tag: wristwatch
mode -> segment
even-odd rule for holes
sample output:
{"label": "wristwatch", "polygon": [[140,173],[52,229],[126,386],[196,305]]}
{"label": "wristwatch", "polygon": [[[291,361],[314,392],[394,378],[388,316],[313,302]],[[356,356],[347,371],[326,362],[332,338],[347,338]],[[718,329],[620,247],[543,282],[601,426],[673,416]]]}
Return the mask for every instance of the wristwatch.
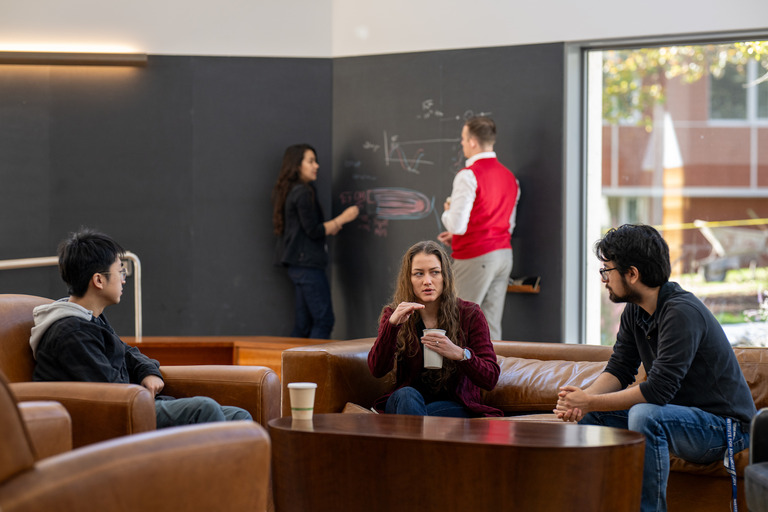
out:
{"label": "wristwatch", "polygon": [[466,361],[471,359],[472,355],[469,349],[468,348],[464,348],[463,350],[464,354],[462,361]]}

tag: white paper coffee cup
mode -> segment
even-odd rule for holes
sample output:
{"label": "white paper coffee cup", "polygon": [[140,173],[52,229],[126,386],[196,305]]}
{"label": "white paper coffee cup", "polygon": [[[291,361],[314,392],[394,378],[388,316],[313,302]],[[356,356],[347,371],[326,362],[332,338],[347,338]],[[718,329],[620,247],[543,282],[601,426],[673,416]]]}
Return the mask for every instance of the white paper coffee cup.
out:
{"label": "white paper coffee cup", "polygon": [[318,384],[310,382],[297,382],[288,384],[291,409],[291,414],[294,419],[301,420],[311,420],[313,415],[315,392]]}
{"label": "white paper coffee cup", "polygon": [[[424,368],[431,369],[440,369],[443,365],[443,356],[431,349],[423,345],[424,361]],[[430,333],[438,333],[444,335],[446,331],[441,329],[423,329],[423,335]]]}

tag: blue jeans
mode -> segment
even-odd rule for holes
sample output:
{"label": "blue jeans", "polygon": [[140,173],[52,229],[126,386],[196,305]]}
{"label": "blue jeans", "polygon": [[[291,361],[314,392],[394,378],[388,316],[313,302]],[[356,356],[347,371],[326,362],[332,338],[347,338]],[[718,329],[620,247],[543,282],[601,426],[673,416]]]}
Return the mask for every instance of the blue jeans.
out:
{"label": "blue jeans", "polygon": [[158,429],[176,426],[223,421],[252,420],[250,413],[243,409],[231,406],[221,406],[214,399],[202,396],[176,399],[168,396],[158,395],[155,400],[156,417]]}
{"label": "blue jeans", "polygon": [[294,326],[290,336],[319,339],[329,339],[335,320],[332,307],[330,287],[324,269],[296,266],[287,266],[287,272],[295,287],[295,317]]}
{"label": "blue jeans", "polygon": [[[644,434],[646,441],[641,508],[642,512],[659,511],[666,512],[666,490],[670,468],[669,453],[694,463],[706,464],[723,459],[727,450],[726,419],[694,407],[671,405],[660,406],[646,403],[634,405],[629,411],[591,412],[583,417],[580,424],[600,425],[627,429]],[[738,421],[734,421],[734,454],[749,446],[749,432],[742,432]]]}
{"label": "blue jeans", "polygon": [[423,395],[415,388],[406,386],[397,390],[390,395],[385,406],[385,413],[390,414],[398,414],[422,416],[434,416],[466,418],[471,416],[469,413],[460,403],[451,401],[437,401],[426,404]]}

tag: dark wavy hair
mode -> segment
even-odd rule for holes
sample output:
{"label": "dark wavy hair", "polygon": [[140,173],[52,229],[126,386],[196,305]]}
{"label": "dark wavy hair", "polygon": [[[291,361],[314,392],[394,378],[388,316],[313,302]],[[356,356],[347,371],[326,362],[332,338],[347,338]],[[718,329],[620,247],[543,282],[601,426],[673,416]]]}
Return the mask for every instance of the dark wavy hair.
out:
{"label": "dark wavy hair", "polygon": [[604,263],[611,261],[623,276],[633,265],[639,272],[641,282],[649,287],[659,287],[669,280],[671,269],[668,245],[657,230],[651,226],[639,224],[626,224],[616,228],[612,228],[599,240],[595,244],[594,250],[598,259]]}
{"label": "dark wavy hair", "polygon": [[[439,300],[437,327],[446,331],[446,336],[455,344],[462,347],[466,345],[460,326],[460,317],[453,273],[450,259],[440,245],[433,241],[422,241],[411,246],[403,256],[392,301],[388,306],[394,310],[400,302],[417,302],[411,279],[412,263],[415,256],[419,254],[435,255],[441,265],[443,281],[443,290]],[[396,361],[400,361],[406,356],[414,357],[419,351],[421,333],[415,332],[419,317],[414,313],[400,328],[397,336]],[[444,364],[442,369],[425,371],[422,380],[436,392],[445,388],[445,384],[456,371],[455,362],[444,358]]]}
{"label": "dark wavy hair", "polygon": [[317,153],[315,149],[308,144],[297,144],[288,147],[285,151],[281,168],[275,185],[273,189],[271,198],[273,205],[273,225],[274,233],[279,236],[284,232],[284,208],[287,196],[290,191],[296,183],[301,181],[300,174],[301,163],[307,150],[311,150],[315,155],[317,162]]}
{"label": "dark wavy hair", "polygon": [[116,259],[125,255],[125,250],[109,236],[94,230],[82,227],[79,231],[71,233],[69,237],[61,242],[58,248],[59,269],[63,281],[67,284],[69,296],[83,297],[87,291],[90,280],[94,274],[107,272]]}

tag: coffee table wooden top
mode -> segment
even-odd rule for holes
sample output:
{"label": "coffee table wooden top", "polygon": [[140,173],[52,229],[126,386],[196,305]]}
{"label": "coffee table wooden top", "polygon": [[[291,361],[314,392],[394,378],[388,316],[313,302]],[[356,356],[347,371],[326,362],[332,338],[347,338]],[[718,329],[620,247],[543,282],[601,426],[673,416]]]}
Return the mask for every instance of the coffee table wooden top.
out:
{"label": "coffee table wooden top", "polygon": [[378,414],[316,414],[311,422],[293,421],[291,417],[278,418],[269,422],[269,428],[287,431],[310,431],[316,433],[352,436],[425,440],[515,446],[521,447],[568,448],[606,447],[642,443],[644,438],[641,434],[621,429],[560,423],[543,423],[482,419],[467,419]]}
{"label": "coffee table wooden top", "polygon": [[645,438],[636,432],[611,428],[560,423],[364,414],[316,414],[312,420],[298,421],[286,417],[270,421],[275,512],[327,512],[350,511],[383,512],[419,512],[434,510],[444,512],[489,511],[561,512],[567,510],[598,512],[635,512],[639,510]]}

